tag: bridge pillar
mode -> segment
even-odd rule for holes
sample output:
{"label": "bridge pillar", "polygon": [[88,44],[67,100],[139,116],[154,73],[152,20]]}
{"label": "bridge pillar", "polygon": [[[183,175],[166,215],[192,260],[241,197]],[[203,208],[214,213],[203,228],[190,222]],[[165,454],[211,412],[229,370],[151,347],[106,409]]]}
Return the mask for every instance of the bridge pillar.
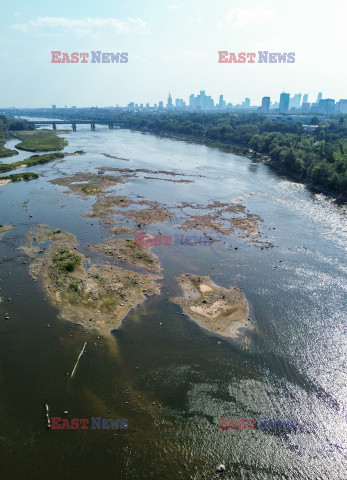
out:
{"label": "bridge pillar", "polygon": [[56,123],[53,122],[53,130],[56,130]]}
{"label": "bridge pillar", "polygon": [[77,131],[76,124],[75,122],[72,122],[72,128],[75,133]]}
{"label": "bridge pillar", "polygon": [[94,131],[95,131],[95,122],[91,122],[91,130]]}

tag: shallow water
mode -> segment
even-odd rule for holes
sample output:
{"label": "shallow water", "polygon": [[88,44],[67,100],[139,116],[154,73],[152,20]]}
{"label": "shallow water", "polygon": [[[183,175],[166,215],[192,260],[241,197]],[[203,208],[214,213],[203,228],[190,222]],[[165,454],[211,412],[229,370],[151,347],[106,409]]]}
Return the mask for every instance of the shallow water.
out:
{"label": "shallow water", "polygon": [[[83,150],[87,153],[29,169],[41,175],[39,179],[28,183],[10,184],[0,189],[0,223],[13,223],[15,228],[0,240],[0,295],[5,300],[0,305],[0,463],[4,478],[175,479],[211,479],[218,463],[226,463],[226,479],[326,479],[341,480],[347,478],[345,454],[346,400],[345,383],[346,228],[345,211],[325,196],[310,193],[304,186],[279,177],[264,165],[207,147],[124,130],[110,130],[99,125],[94,133],[86,126],[78,126],[78,131],[64,135],[70,144],[63,151]],[[154,249],[164,269],[163,296],[151,298],[129,313],[122,326],[112,337],[98,339],[78,326],[58,319],[56,308],[46,300],[39,284],[28,277],[28,260],[16,247],[25,243],[26,230],[39,222],[74,233],[80,242],[81,250],[88,253],[86,245],[103,241],[109,234],[96,220],[83,217],[95,199],[82,200],[76,195],[63,193],[66,188],[48,183],[51,179],[81,171],[95,171],[103,166],[173,170],[184,174],[195,183],[176,183],[144,179],[144,176],[166,177],[142,173],[113,189],[120,195],[140,195],[167,205],[176,215],[170,222],[149,226],[148,232],[169,235],[182,232],[175,228],[184,218],[177,205],[182,201],[206,204],[214,200],[241,202],[250,212],[262,216],[261,230],[276,247],[263,251],[235,236],[226,237],[210,246],[158,247]],[[257,328],[249,347],[209,335],[184,316],[178,306],[165,300],[178,292],[173,277],[182,272],[211,276],[215,283],[227,287],[237,284],[242,288],[251,306],[251,317]],[[128,418],[130,429],[120,432],[106,430],[46,431],[43,403],[47,399],[52,416],[61,416],[64,410],[69,410],[69,418]],[[283,434],[254,430],[218,430],[218,416],[233,418],[294,418],[299,426],[298,431]],[[70,382],[64,372],[71,371],[84,342],[89,342],[74,377]],[[16,161],[32,154],[22,152],[6,161]],[[104,157],[102,152],[129,159],[125,161]],[[12,149],[16,141],[10,140],[6,146]]]}

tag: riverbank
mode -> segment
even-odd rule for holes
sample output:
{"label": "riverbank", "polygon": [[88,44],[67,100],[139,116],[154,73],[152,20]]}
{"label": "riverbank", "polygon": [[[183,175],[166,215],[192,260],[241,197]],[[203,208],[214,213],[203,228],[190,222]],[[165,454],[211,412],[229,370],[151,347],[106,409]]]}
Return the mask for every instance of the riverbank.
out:
{"label": "riverbank", "polygon": [[5,158],[17,155],[18,153],[18,151],[9,149],[5,147],[4,146],[9,138],[8,137],[7,133],[5,138],[0,138],[0,158]]}
{"label": "riverbank", "polygon": [[39,175],[31,172],[23,172],[25,173],[16,174],[0,177],[0,187],[7,185],[7,184],[12,182],[27,181],[33,180],[39,178]]}
{"label": "riverbank", "polygon": [[[178,120],[174,120],[169,116],[163,114],[161,119],[155,119],[160,124],[163,120],[163,129],[167,130],[171,127],[174,131],[161,131],[153,123],[153,119],[144,117],[141,123],[131,117],[125,125],[123,120],[119,127],[154,135],[160,137],[181,140],[191,143],[200,144],[226,152],[248,157],[255,161],[260,161],[266,164],[278,174],[303,184],[306,188],[315,193],[323,193],[340,202],[345,202],[347,198],[345,185],[346,181],[344,144],[347,136],[339,131],[330,133],[328,138],[324,143],[324,148],[319,152],[313,147],[319,139],[304,131],[300,125],[293,126],[279,123],[279,127],[272,122],[263,123],[248,119],[248,123],[243,123],[230,117],[230,123],[236,122],[234,127],[224,121],[218,124],[218,117],[210,115],[210,124],[206,127],[206,121],[196,122],[192,113],[192,123],[186,128],[196,128],[200,132],[192,136],[178,131]],[[189,116],[180,119],[184,123],[180,129],[184,129],[189,122]],[[334,125],[324,126],[324,131],[334,127]],[[224,137],[226,141],[217,140],[219,135]],[[230,132],[226,136],[224,130]]]}
{"label": "riverbank", "polygon": [[22,167],[23,168],[32,167],[37,165],[51,162],[55,160],[64,158],[64,154],[59,152],[47,154],[39,155],[34,155],[24,160],[11,163],[4,163],[0,164],[0,172],[5,172],[17,169]]}

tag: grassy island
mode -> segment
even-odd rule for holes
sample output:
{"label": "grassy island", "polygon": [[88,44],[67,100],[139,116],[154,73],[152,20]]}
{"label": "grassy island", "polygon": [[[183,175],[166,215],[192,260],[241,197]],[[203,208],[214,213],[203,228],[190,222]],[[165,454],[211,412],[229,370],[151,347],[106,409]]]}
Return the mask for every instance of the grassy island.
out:
{"label": "grassy island", "polygon": [[62,150],[68,143],[67,141],[60,137],[56,131],[48,130],[30,130],[32,131],[27,131],[11,132],[12,136],[17,138],[22,141],[15,148],[32,152],[43,152],[57,150]]}

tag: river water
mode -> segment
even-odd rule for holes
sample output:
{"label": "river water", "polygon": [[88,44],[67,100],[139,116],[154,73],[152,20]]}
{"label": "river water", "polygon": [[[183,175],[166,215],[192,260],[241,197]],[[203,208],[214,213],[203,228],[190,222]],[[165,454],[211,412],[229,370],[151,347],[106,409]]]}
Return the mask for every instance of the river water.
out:
{"label": "river water", "polygon": [[[64,134],[69,143],[63,151],[85,150],[85,155],[75,156],[29,169],[41,175],[38,180],[0,187],[0,223],[11,223],[16,227],[0,240],[0,295],[4,300],[0,305],[0,456],[1,478],[8,479],[213,479],[217,465],[224,463],[226,467],[225,479],[323,479],[342,480],[347,478],[346,447],[346,378],[345,374],[346,332],[346,210],[323,195],[312,194],[302,185],[277,176],[268,167],[250,160],[203,146],[124,130],[113,130],[100,126],[93,132],[86,126],[78,126],[78,131]],[[170,222],[149,226],[149,232],[173,235],[184,217],[177,206],[181,201],[203,203],[236,201],[263,219],[259,228],[275,246],[264,251],[235,236],[227,237],[211,246],[156,248],[164,273],[162,296],[150,298],[130,312],[120,328],[108,338],[98,339],[79,326],[59,319],[57,308],[47,300],[39,283],[28,276],[29,260],[16,248],[24,244],[26,231],[40,222],[74,233],[79,241],[81,251],[88,253],[87,245],[104,241],[110,235],[96,220],[83,217],[95,199],[83,200],[48,180],[81,171],[95,172],[102,166],[183,171],[194,183],[176,183],[146,179],[142,172],[116,188],[117,194],[131,195],[138,194],[166,205],[176,214]],[[249,346],[209,335],[183,315],[180,308],[165,299],[178,292],[173,277],[182,272],[211,276],[214,282],[225,287],[239,285],[247,297],[256,331]],[[127,418],[128,430],[46,430],[43,403],[46,399],[52,416],[61,416],[68,409],[70,418]],[[236,419],[264,417],[295,420],[298,428],[290,433],[259,430],[219,430],[218,419],[221,415]],[[74,377],[70,382],[64,372],[71,370],[85,341],[88,345]],[[27,151],[4,161],[12,161],[31,156]],[[128,162],[105,157],[102,153],[127,158]],[[10,140],[5,146],[12,149],[18,140]]]}

